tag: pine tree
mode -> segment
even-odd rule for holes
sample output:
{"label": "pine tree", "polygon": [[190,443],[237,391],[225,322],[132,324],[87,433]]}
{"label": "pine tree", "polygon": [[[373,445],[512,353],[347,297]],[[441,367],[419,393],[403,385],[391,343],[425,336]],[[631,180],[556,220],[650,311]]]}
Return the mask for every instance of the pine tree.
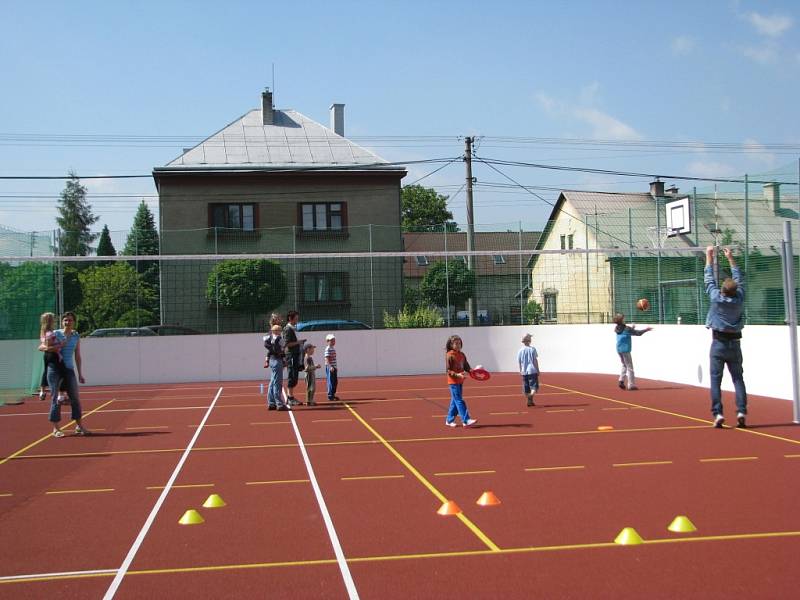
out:
{"label": "pine tree", "polygon": [[131,230],[127,238],[123,251],[123,255],[129,256],[146,255],[157,255],[159,252],[159,240],[154,218],[144,200],[142,200],[137,210]]}
{"label": "pine tree", "polygon": [[91,207],[86,200],[86,189],[80,182],[79,178],[74,172],[70,172],[68,180],[60,197],[58,209],[59,215],[56,220],[60,230],[59,234],[59,253],[63,256],[88,256],[91,244],[99,235],[91,232],[90,227],[100,218],[92,214]]}
{"label": "pine tree", "polygon": [[96,252],[97,256],[116,256],[116,251],[110,237],[110,233],[107,225],[105,224],[101,233]]}

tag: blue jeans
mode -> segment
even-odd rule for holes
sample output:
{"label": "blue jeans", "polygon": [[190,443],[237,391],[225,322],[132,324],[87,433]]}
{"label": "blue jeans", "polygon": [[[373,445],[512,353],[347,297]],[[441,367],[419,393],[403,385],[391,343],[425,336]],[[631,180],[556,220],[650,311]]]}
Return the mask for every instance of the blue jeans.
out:
{"label": "blue jeans", "polygon": [[283,372],[283,362],[281,359],[270,357],[269,362],[271,373],[271,378],[268,390],[267,402],[269,406],[279,407],[283,404],[282,392]]}
{"label": "blue jeans", "polygon": [[710,355],[710,383],[711,409],[712,415],[723,414],[721,387],[724,368],[726,363],[734,385],[738,412],[747,414],[747,397],[743,374],[741,345],[739,339],[726,340],[714,339],[711,344]]}
{"label": "blue jeans", "polygon": [[535,373],[531,374],[522,375],[523,391],[525,395],[538,391],[539,387],[539,380],[538,382],[539,374]]}
{"label": "blue jeans", "polygon": [[333,368],[330,366],[326,365],[327,389],[327,396],[328,400],[334,400],[336,393],[338,385],[338,368]]}
{"label": "blue jeans", "polygon": [[463,399],[462,391],[463,389],[463,384],[450,384],[451,400],[446,420],[447,424],[454,421],[457,413],[459,415],[463,423],[466,423],[470,418],[467,406]]}
{"label": "blue jeans", "polygon": [[71,420],[81,420],[82,412],[79,397],[79,388],[77,378],[73,369],[65,368],[62,375],[56,365],[50,364],[47,370],[47,378],[51,393],[51,404],[49,416],[49,421],[53,423],[58,423],[61,419],[61,408],[58,402],[58,388],[60,383],[66,391],[70,401],[71,407]]}

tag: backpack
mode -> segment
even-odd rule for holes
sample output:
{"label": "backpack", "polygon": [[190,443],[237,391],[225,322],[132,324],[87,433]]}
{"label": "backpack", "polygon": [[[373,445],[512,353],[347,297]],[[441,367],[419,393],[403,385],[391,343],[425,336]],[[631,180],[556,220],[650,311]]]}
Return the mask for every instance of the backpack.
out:
{"label": "backpack", "polygon": [[264,345],[267,350],[268,356],[269,357],[283,358],[285,354],[281,344],[281,336],[274,338],[270,335],[264,337]]}

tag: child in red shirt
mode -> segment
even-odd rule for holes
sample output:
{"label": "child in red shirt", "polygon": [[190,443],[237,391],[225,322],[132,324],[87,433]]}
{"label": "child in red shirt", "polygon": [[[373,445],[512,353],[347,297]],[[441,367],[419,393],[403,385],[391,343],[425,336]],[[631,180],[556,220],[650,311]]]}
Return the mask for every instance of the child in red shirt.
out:
{"label": "child in red shirt", "polygon": [[456,427],[455,418],[457,413],[460,416],[464,427],[470,427],[478,420],[471,418],[462,393],[464,373],[469,373],[471,369],[465,355],[462,351],[463,341],[459,336],[453,335],[448,338],[446,346],[446,367],[447,379],[451,394],[451,401],[445,424],[450,427]]}

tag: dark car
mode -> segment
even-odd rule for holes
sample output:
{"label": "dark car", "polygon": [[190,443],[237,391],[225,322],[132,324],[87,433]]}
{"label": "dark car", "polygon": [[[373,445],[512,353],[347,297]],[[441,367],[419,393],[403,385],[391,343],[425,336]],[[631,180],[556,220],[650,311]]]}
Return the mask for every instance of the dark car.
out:
{"label": "dark car", "polygon": [[157,334],[149,329],[144,327],[137,328],[135,327],[125,327],[121,328],[103,328],[97,329],[89,333],[87,337],[137,337],[156,336]]}
{"label": "dark car", "polygon": [[331,331],[354,330],[364,330],[373,329],[369,326],[359,321],[339,319],[324,319],[320,320],[311,320],[297,323],[297,332],[308,331]]}
{"label": "dark car", "polygon": [[144,327],[160,336],[183,335],[197,335],[203,332],[191,328],[178,325],[152,325]]}

